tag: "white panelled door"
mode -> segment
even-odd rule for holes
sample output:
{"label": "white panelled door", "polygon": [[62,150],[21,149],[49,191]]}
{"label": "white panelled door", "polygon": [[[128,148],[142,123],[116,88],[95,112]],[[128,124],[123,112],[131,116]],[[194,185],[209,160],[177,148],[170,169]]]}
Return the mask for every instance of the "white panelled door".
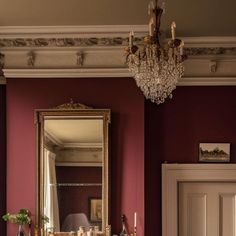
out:
{"label": "white panelled door", "polygon": [[178,187],[178,197],[179,231],[179,236],[236,236],[236,183],[228,183],[220,182],[222,183],[210,182],[179,182]]}

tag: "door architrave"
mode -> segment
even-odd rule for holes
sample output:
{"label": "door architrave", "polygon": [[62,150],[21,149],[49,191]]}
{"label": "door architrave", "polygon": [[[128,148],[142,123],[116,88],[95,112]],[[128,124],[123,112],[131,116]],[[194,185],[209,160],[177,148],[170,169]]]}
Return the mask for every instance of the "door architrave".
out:
{"label": "door architrave", "polygon": [[230,164],[225,164],[162,164],[162,236],[178,236],[178,186],[179,182],[236,182],[236,164]]}

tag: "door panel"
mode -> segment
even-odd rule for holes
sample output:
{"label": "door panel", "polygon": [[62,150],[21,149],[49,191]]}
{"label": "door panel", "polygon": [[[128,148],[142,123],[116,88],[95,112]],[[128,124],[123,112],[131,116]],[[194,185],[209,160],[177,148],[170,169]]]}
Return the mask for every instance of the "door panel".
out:
{"label": "door panel", "polygon": [[221,194],[220,197],[220,232],[222,236],[235,236],[235,198],[236,200],[235,194]]}
{"label": "door panel", "polygon": [[236,236],[236,211],[235,209],[236,205],[235,203],[236,199],[236,183],[207,183],[187,182],[179,183],[179,236]]}

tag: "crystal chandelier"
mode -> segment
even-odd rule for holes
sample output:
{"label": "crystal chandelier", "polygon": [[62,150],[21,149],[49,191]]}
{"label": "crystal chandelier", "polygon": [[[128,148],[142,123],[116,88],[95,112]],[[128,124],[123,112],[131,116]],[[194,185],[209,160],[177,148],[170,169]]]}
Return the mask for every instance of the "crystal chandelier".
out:
{"label": "crystal chandelier", "polygon": [[129,47],[126,48],[127,55],[126,62],[138,86],[143,92],[145,97],[155,103],[160,104],[164,102],[166,98],[172,98],[172,92],[176,87],[178,81],[183,75],[184,70],[183,63],[185,56],[183,52],[184,41],[180,40],[175,37],[176,24],[172,21],[171,28],[171,32],[172,38],[166,43],[162,45],[159,38],[160,36],[160,21],[164,8],[164,3],[160,6],[157,1],[149,3],[148,12],[150,16],[149,25],[149,35],[144,38],[144,45],[140,48],[134,44],[134,33],[130,31],[129,42]]}

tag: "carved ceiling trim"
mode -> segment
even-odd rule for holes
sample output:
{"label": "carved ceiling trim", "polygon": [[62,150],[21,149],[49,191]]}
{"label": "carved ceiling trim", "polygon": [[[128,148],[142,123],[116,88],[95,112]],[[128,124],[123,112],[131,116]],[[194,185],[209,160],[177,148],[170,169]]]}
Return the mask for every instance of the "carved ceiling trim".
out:
{"label": "carved ceiling trim", "polygon": [[[94,26],[78,27],[0,27],[0,52],[3,56],[0,64],[4,65],[3,70],[6,78],[64,78],[71,77],[75,78],[102,77],[132,77],[125,64],[125,53],[123,49],[128,45],[128,37],[130,29],[135,31],[135,43],[140,45],[143,41],[144,36],[147,34],[147,26]],[[185,63],[185,68],[184,85],[219,84],[235,85],[236,73],[236,37],[195,37],[191,38],[183,38],[185,45],[185,52],[189,58]],[[0,83],[5,83],[4,78],[0,78]],[[200,78],[205,78],[204,81]]]}
{"label": "carved ceiling trim", "polygon": [[[48,47],[77,47],[102,46],[120,46],[124,45],[124,46],[128,44],[128,37],[123,38],[121,37],[111,37],[103,38],[105,37],[98,38],[92,37],[94,38],[8,38],[0,39],[0,46],[1,48],[8,47],[14,47],[18,48],[27,47],[43,47],[41,48]],[[142,41],[142,38],[136,38],[134,42],[139,43]]]}
{"label": "carved ceiling trim", "polygon": [[[4,50],[6,48],[10,48],[14,49],[19,48],[51,48],[56,47],[56,48],[91,47],[95,46],[102,47],[107,47],[124,46],[124,47],[128,45],[128,37],[104,37],[98,38],[92,37],[94,38],[0,38],[0,49]],[[185,52],[187,56],[210,55],[236,55],[236,47],[208,47],[204,46],[200,47],[198,46],[190,47],[186,44],[185,48]],[[144,37],[134,37],[134,43],[141,45],[143,41]]]}

